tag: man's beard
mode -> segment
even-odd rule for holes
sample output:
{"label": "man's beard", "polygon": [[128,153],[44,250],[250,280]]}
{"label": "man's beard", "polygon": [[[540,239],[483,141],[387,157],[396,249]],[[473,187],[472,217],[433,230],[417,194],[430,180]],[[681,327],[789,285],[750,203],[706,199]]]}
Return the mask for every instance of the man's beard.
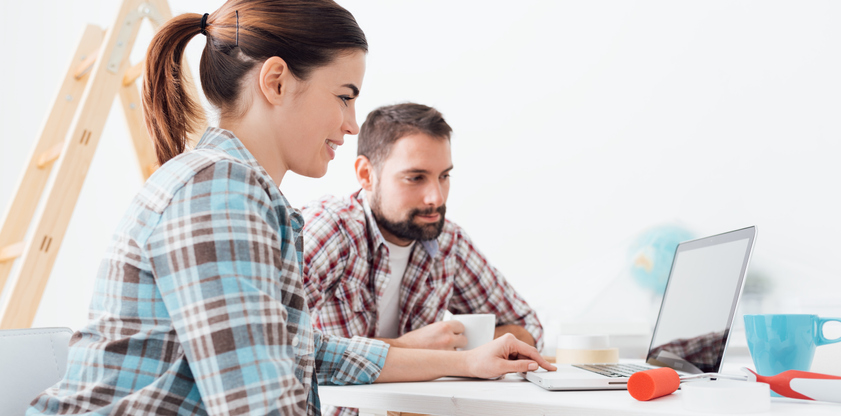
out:
{"label": "man's beard", "polygon": [[[436,239],[442,232],[445,221],[446,205],[443,205],[437,208],[431,207],[424,209],[412,209],[405,220],[394,222],[387,219],[383,214],[381,208],[380,195],[378,191],[372,198],[371,211],[378,225],[398,238],[406,240],[416,240],[423,241]],[[421,226],[413,222],[414,218],[419,215],[430,215],[437,212],[440,216],[439,221]]]}

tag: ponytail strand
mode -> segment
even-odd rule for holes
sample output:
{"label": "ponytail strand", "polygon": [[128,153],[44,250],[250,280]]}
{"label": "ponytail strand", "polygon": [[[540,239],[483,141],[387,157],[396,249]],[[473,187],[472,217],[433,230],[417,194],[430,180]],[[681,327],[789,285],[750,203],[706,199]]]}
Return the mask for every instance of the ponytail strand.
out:
{"label": "ponytail strand", "polygon": [[147,52],[144,74],[143,101],[145,123],[154,145],[158,161],[162,165],[169,160],[185,151],[188,136],[205,124],[205,116],[203,108],[189,92],[190,84],[184,73],[183,60],[184,50],[191,39],[204,30],[201,24],[203,16],[198,14],[190,13],[176,16],[161,27],[154,36]]}

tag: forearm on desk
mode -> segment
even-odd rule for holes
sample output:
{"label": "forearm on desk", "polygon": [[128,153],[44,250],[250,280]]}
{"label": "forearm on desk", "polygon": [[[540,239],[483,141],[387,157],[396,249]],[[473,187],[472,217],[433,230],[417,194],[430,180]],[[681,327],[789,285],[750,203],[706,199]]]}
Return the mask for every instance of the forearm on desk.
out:
{"label": "forearm on desk", "polygon": [[446,376],[468,376],[466,363],[467,361],[466,352],[456,351],[443,351],[420,349],[408,349],[396,347],[390,347],[385,363],[380,374],[374,383],[422,381],[432,380]]}

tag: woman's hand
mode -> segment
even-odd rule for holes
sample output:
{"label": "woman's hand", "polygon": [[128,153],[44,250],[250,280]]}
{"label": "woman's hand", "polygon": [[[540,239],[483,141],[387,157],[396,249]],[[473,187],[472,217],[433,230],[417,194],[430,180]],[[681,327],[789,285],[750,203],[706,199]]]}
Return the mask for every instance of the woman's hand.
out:
{"label": "woman's hand", "polygon": [[532,371],[542,367],[550,371],[555,371],[556,367],[544,359],[535,348],[519,340],[510,333],[502,336],[487,344],[467,352],[467,368],[469,376],[480,378],[495,378],[508,373]]}
{"label": "woman's hand", "polygon": [[470,351],[441,351],[422,349],[408,349],[396,347],[389,348],[385,363],[379,376],[375,382],[380,383],[431,380],[445,376],[473,377],[478,378],[496,378],[506,373],[532,371],[542,367],[551,371],[557,370],[554,366],[541,357],[536,349],[521,341],[510,333],[504,335],[489,343]]}

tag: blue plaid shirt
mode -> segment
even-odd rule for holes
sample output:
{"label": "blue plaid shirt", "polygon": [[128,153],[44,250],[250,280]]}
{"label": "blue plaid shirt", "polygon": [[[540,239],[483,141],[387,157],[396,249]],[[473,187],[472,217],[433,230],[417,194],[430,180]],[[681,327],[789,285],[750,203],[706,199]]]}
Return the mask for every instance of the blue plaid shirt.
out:
{"label": "blue plaid shirt", "polygon": [[361,384],[374,382],[384,364],[389,346],[382,342],[360,338],[344,339],[314,331],[307,305],[301,275],[302,265],[301,214],[291,207],[266,172],[231,132],[210,127],[195,149],[169,161],[151,176],[131,205],[107,251],[99,271],[90,310],[90,323],[72,337],[65,379],[36,397],[27,414],[199,414],[223,415],[250,414],[320,414],[317,384]]}

